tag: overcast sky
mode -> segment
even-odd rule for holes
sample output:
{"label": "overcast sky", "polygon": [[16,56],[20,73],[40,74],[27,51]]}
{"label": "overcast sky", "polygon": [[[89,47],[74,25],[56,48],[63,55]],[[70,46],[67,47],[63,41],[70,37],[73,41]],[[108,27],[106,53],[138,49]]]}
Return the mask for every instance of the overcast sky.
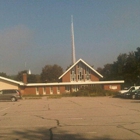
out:
{"label": "overcast sky", "polygon": [[41,74],[42,68],[46,65],[50,65],[57,64],[65,70],[72,62],[71,53],[71,15],[73,15],[74,29],[75,38],[76,60],[81,58],[89,64],[94,66],[95,70],[99,67],[103,68],[105,64],[112,63],[117,60],[117,55],[124,53],[128,53],[131,51],[136,51],[136,47],[140,47],[140,0],[1,0],[0,3],[0,72],[5,72],[7,75],[16,74],[20,71],[27,69],[30,69],[33,74]]}

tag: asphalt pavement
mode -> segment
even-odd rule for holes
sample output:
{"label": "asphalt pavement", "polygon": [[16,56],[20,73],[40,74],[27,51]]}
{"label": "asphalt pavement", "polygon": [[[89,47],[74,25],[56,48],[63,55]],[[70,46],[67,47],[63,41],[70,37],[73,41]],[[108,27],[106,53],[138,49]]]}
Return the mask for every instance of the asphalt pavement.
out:
{"label": "asphalt pavement", "polygon": [[140,140],[140,100],[123,99],[108,97],[66,97],[53,99],[45,97],[41,99],[32,99],[20,100],[16,102],[6,101],[0,101],[0,140]]}

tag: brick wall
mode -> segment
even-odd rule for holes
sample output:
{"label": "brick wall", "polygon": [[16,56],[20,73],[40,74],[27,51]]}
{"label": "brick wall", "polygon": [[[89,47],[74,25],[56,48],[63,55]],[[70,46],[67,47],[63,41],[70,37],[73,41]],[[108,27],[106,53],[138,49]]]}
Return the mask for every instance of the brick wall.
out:
{"label": "brick wall", "polygon": [[121,85],[119,84],[105,84],[104,86],[104,90],[106,90],[117,91],[121,90]]}

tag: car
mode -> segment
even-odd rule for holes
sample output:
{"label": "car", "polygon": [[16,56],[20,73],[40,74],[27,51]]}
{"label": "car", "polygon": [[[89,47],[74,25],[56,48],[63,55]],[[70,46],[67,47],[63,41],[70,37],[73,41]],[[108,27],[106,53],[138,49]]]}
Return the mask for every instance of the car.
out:
{"label": "car", "polygon": [[123,93],[121,97],[129,99],[139,99],[140,97],[140,89],[136,89],[138,90],[132,91],[132,90],[128,92]]}
{"label": "car", "polygon": [[134,88],[135,87],[131,88],[126,92],[120,94],[120,97],[125,98],[132,98],[132,95],[135,90]]}
{"label": "car", "polygon": [[21,99],[21,94],[19,90],[15,89],[2,89],[4,90],[0,90],[0,100],[11,100],[13,102],[18,101],[16,100]]}
{"label": "car", "polygon": [[123,93],[122,96],[124,98],[130,99],[134,99],[134,95],[133,97],[134,93],[134,91],[130,91]]}
{"label": "car", "polygon": [[125,93],[134,91],[140,88],[140,86],[131,86],[130,88],[122,90],[119,91],[120,94],[124,94]]}
{"label": "car", "polygon": [[132,95],[132,98],[135,99],[140,99],[140,89],[139,89],[135,91],[134,91]]}

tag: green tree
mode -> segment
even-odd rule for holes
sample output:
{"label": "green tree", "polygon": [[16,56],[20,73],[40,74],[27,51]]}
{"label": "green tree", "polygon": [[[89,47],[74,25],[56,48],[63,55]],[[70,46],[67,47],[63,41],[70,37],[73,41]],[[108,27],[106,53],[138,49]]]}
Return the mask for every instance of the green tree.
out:
{"label": "green tree", "polygon": [[7,78],[10,76],[7,76],[7,74],[3,72],[0,72],[0,76]]}
{"label": "green tree", "polygon": [[30,83],[34,83],[38,82],[37,75],[33,74],[28,74],[28,71],[26,70],[22,70],[24,71],[20,71],[17,75],[15,80],[19,81],[23,81],[23,73],[26,73],[27,75],[27,82]]}
{"label": "green tree", "polygon": [[126,83],[129,83],[129,85],[134,85],[137,81],[137,65],[136,58],[134,52],[129,52],[126,63],[124,67],[124,78]]}
{"label": "green tree", "polygon": [[55,64],[56,65],[47,65],[42,69],[41,78],[42,82],[57,82],[59,77],[63,72],[63,69],[59,66]]}
{"label": "green tree", "polygon": [[136,84],[136,85],[140,85],[140,48],[137,48],[137,51],[133,52],[134,51],[127,53],[129,54],[123,53],[125,54],[120,54],[117,58],[117,60],[112,64],[108,64],[104,65],[104,68],[102,69],[98,69],[104,77],[103,81],[104,80],[124,80],[126,86],[130,86]]}
{"label": "green tree", "polygon": [[27,75],[27,70],[23,70],[23,71],[18,72],[17,77],[16,75],[15,80],[19,81],[23,81],[23,73],[26,73]]}
{"label": "green tree", "polygon": [[112,78],[112,64],[108,64],[104,65],[104,68],[103,69],[99,68],[101,69],[98,68],[98,72],[99,70],[100,72],[103,76],[103,79],[101,80],[112,80],[113,76]]}
{"label": "green tree", "polygon": [[37,77],[37,75],[33,74],[29,74],[31,75],[27,75],[27,79],[28,83],[37,83],[38,82]]}
{"label": "green tree", "polygon": [[136,70],[137,76],[137,80],[136,84],[140,85],[140,46],[139,48],[138,46],[137,51],[133,52],[135,53],[135,55],[137,66]]}
{"label": "green tree", "polygon": [[115,80],[119,80],[124,79],[124,75],[125,73],[124,69],[127,61],[127,54],[123,53],[125,54],[121,54],[117,57],[117,61],[113,63],[112,70],[113,75],[111,76],[115,77]]}

